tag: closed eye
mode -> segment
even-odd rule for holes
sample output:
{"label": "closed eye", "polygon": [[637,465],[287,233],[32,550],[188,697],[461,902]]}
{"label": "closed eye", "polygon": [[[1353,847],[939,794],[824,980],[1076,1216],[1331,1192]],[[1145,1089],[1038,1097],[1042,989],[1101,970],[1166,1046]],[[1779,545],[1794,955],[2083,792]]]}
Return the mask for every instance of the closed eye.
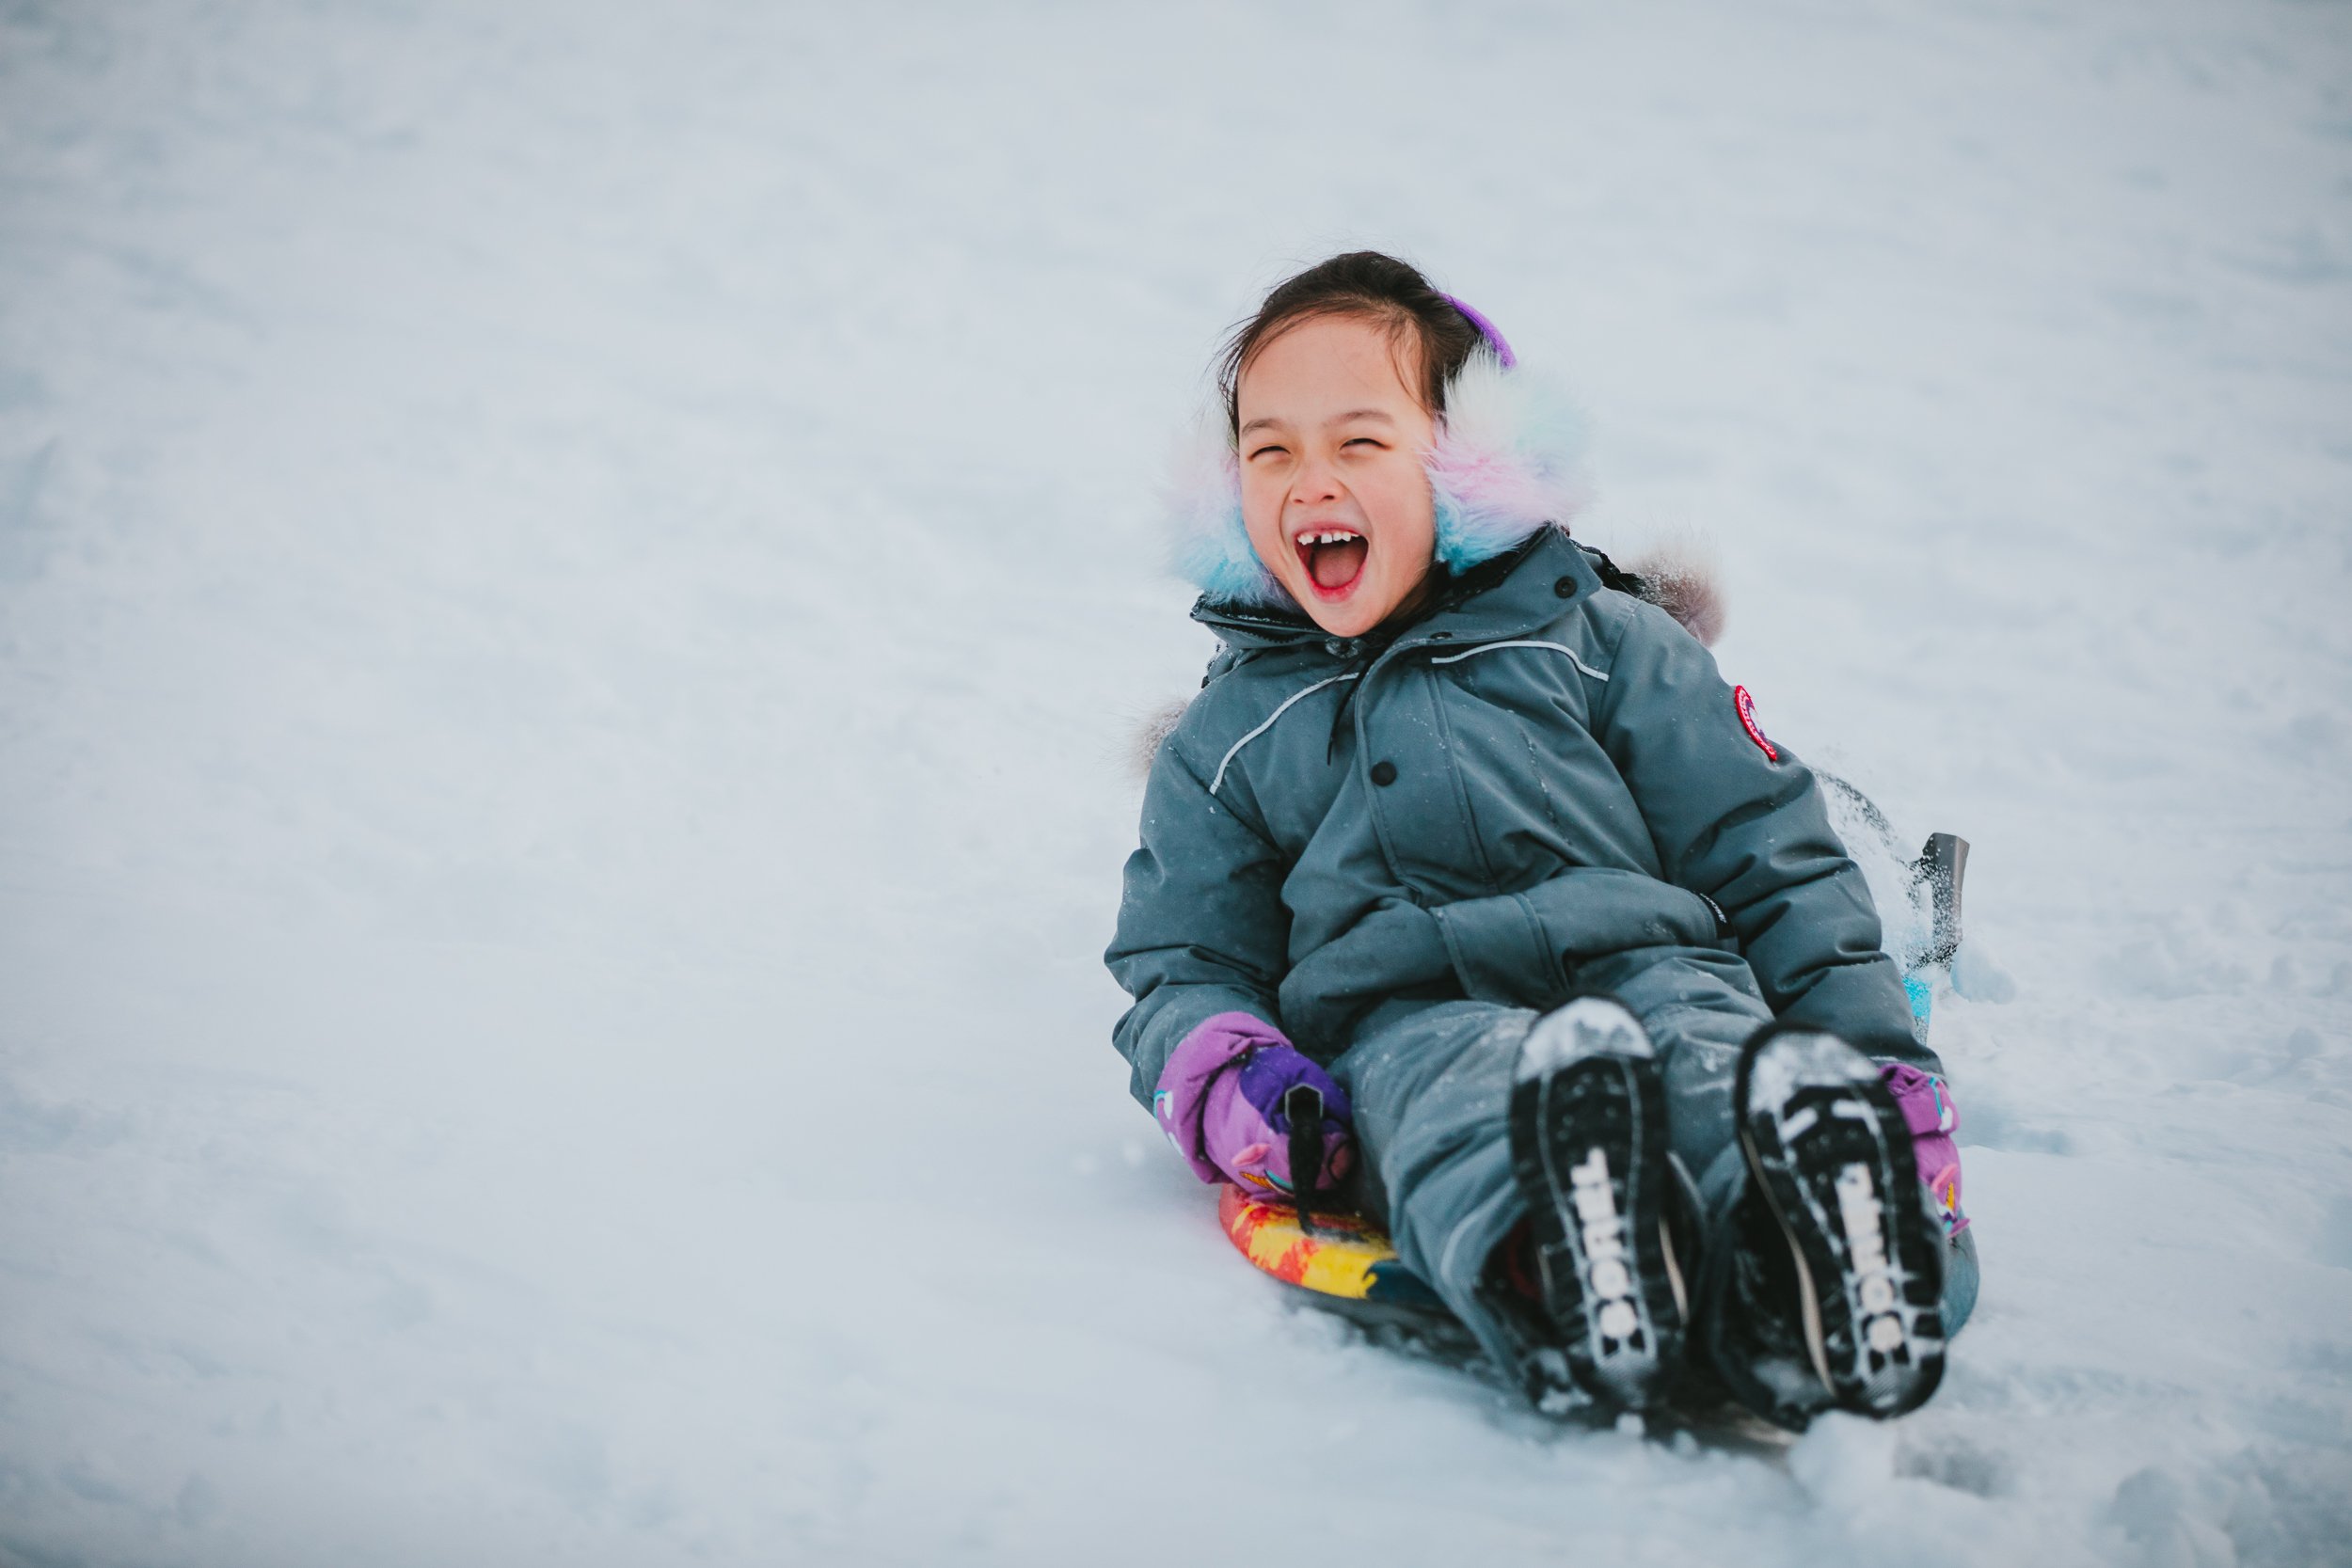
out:
{"label": "closed eye", "polygon": [[1385,443],[1367,437],[1356,437],[1344,442],[1343,446],[1349,447],[1359,445],[1369,446],[1378,450],[1385,450]]}
{"label": "closed eye", "polygon": [[1287,450],[1278,445],[1270,444],[1251,450],[1248,455],[1252,460],[1270,453],[1281,453]]}

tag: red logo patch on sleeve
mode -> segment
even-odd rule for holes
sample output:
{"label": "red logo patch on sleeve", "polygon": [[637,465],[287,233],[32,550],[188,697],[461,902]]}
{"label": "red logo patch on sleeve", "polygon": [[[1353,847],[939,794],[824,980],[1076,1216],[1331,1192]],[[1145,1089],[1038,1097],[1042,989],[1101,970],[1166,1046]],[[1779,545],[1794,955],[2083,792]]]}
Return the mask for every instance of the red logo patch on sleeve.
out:
{"label": "red logo patch on sleeve", "polygon": [[1751,693],[1743,685],[1734,689],[1735,705],[1740,721],[1749,737],[1771,760],[1777,762],[1779,753],[1761,729],[1756,716],[1756,705]]}

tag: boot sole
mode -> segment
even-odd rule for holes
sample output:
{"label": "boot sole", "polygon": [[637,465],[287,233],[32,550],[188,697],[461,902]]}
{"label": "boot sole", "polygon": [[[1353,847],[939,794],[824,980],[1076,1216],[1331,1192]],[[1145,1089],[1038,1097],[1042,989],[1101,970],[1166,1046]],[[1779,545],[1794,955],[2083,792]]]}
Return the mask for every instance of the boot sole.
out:
{"label": "boot sole", "polygon": [[1587,997],[1540,1020],[1522,1047],[1509,1116],[1514,1173],[1526,1198],[1546,1312],[1561,1334],[1574,1382],[1596,1400],[1619,1410],[1643,1410],[1660,1402],[1680,1366],[1687,1295],[1675,1255],[1665,1209],[1670,1200],[1662,1092],[1647,1037],[1630,1013],[1613,1002]]}
{"label": "boot sole", "polygon": [[1899,1416],[1924,1404],[1939,1384],[1944,1365],[1942,1237],[1920,1201],[1909,1128],[1868,1060],[1832,1035],[1767,1029],[1743,1053],[1735,1086],[1740,1142],[1751,1172],[1791,1249],[1798,1276],[1803,1328],[1813,1368],[1836,1407],[1877,1419]]}

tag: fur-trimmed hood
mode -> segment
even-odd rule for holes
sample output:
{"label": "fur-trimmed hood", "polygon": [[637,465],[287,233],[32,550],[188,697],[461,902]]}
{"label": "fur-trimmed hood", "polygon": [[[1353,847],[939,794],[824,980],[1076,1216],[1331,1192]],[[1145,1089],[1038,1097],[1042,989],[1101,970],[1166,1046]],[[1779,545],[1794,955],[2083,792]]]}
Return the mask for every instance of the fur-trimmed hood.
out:
{"label": "fur-trimmed hood", "polygon": [[[1542,380],[1485,352],[1474,354],[1448,388],[1446,411],[1434,446],[1423,457],[1436,505],[1436,559],[1456,573],[1500,556],[1549,523],[1565,529],[1585,501],[1583,421],[1568,398]],[[1261,562],[1248,540],[1242,515],[1237,455],[1223,410],[1213,407],[1203,414],[1180,457],[1168,515],[1171,565],[1213,602],[1245,608],[1296,610],[1295,602]]]}

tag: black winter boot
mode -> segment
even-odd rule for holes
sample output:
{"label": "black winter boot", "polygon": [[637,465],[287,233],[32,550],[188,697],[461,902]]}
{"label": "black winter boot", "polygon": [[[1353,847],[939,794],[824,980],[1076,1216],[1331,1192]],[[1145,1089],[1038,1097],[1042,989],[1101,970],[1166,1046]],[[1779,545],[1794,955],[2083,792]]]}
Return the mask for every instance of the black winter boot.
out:
{"label": "black winter boot", "polygon": [[1558,1334],[1576,1385],[1603,1404],[1615,1410],[1643,1410],[1661,1403],[1679,1372],[1688,1302],[1669,1215],[1679,1205],[1669,1169],[1663,1098],[1651,1043],[1634,1015],[1612,999],[1588,996],[1539,1019],[1521,1046],[1508,1119],[1515,1173],[1526,1202],[1541,1303]]}
{"label": "black winter boot", "polygon": [[[1870,1061],[1835,1036],[1773,1025],[1759,1032],[1744,1050],[1735,1085],[1740,1142],[1755,1183],[1732,1243],[1749,1255],[1734,1259],[1729,1303],[1749,1320],[1736,1326],[1758,1354],[1756,1368],[1774,1408],[1762,1408],[1764,1389],[1740,1389],[1742,1397],[1782,1424],[1802,1425],[1805,1409],[1830,1405],[1881,1419],[1914,1410],[1932,1395],[1943,1370],[1943,1236],[1922,1203],[1908,1126]],[[1790,1387],[1775,1364],[1784,1346],[1801,1352],[1817,1387]]]}

